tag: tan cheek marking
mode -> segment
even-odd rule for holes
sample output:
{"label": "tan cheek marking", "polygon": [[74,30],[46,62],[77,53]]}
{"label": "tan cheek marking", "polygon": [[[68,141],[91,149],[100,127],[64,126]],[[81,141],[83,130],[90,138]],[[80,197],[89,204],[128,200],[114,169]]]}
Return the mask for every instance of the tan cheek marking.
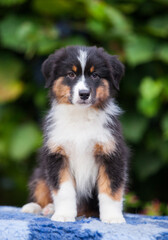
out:
{"label": "tan cheek marking", "polygon": [[110,181],[106,173],[105,168],[104,166],[100,166],[99,171],[98,181],[98,185],[99,193],[103,193],[106,194],[114,200],[117,201],[121,201],[121,200],[123,196],[123,187],[119,188],[115,193],[112,192],[110,184]]}
{"label": "tan cheek marking", "polygon": [[110,94],[109,89],[109,84],[107,80],[105,79],[102,80],[103,84],[103,85],[98,87],[96,91],[96,100],[95,107],[100,107],[102,103],[104,103],[108,98]]}
{"label": "tan cheek marking", "polygon": [[90,69],[91,74],[94,70],[94,66],[93,65]]}
{"label": "tan cheek marking", "polygon": [[34,197],[36,201],[41,207],[45,207],[47,204],[52,203],[52,201],[49,188],[48,187],[44,180],[39,180],[36,186],[34,194]]}
{"label": "tan cheek marking", "polygon": [[103,154],[107,155],[111,153],[115,152],[116,148],[116,145],[115,140],[113,141],[111,141],[105,144],[98,144],[100,143],[95,144],[94,149],[94,153],[95,157],[97,155],[103,155]]}
{"label": "tan cheek marking", "polygon": [[53,92],[55,93],[57,100],[59,103],[63,103],[70,104],[69,98],[70,96],[70,87],[67,86],[63,84],[62,83],[64,79],[65,78],[61,77],[56,80],[55,81],[53,87]]}
{"label": "tan cheek marking", "polygon": [[107,81],[108,80],[103,79],[102,82],[103,82],[103,86],[98,87],[96,94],[96,98],[102,100],[100,101],[105,101],[109,96],[109,85]]}
{"label": "tan cheek marking", "polygon": [[72,70],[75,72],[77,72],[77,67],[74,65],[73,64]]}

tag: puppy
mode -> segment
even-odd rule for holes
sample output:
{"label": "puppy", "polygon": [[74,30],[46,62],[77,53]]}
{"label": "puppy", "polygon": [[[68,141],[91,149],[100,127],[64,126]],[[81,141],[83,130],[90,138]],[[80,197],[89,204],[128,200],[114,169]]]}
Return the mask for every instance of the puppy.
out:
{"label": "puppy", "polygon": [[49,56],[42,66],[42,71],[46,81],[46,87],[49,88],[49,94],[51,107],[46,117],[44,125],[44,142],[40,154],[37,167],[30,181],[29,187],[30,187],[31,202],[22,207],[22,212],[38,213],[42,211],[45,214],[52,214],[52,220],[57,221],[75,221],[76,216],[99,216],[103,222],[112,223],[121,223],[125,222],[122,212],[124,190],[127,177],[127,170],[128,150],[124,141],[118,117],[121,112],[114,99],[119,88],[119,83],[124,73],[124,66],[117,58],[106,53],[103,48],[76,46],[70,46],[59,50]]}

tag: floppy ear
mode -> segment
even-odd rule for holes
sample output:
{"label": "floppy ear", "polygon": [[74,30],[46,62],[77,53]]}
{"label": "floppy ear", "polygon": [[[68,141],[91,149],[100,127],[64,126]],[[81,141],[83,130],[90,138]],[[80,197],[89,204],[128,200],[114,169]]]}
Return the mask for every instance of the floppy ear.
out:
{"label": "floppy ear", "polygon": [[120,81],[124,74],[125,70],[125,68],[123,64],[119,61],[117,56],[113,56],[109,55],[110,67],[111,65],[110,69],[112,81],[113,84],[116,89],[119,90],[119,85]]}
{"label": "floppy ear", "polygon": [[61,49],[57,51],[53,54],[49,55],[49,56],[44,62],[42,65],[42,72],[45,78],[46,82],[45,86],[46,88],[50,87],[53,81],[56,77],[55,74],[58,61],[61,60],[62,57],[65,50],[65,49],[61,48],[63,49]]}
{"label": "floppy ear", "polygon": [[53,79],[52,78],[52,70],[54,63],[54,54],[50,55],[43,63],[42,65],[42,69],[43,77],[44,75],[46,81],[45,86],[47,88],[50,86]]}

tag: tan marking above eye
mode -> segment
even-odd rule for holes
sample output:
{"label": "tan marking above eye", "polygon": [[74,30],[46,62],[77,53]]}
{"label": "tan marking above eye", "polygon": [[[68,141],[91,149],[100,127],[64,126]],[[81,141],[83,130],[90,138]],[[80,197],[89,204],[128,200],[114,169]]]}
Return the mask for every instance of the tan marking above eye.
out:
{"label": "tan marking above eye", "polygon": [[93,65],[90,69],[91,74],[94,70],[94,66]]}
{"label": "tan marking above eye", "polygon": [[72,70],[75,72],[77,72],[77,67],[74,65],[73,64]]}

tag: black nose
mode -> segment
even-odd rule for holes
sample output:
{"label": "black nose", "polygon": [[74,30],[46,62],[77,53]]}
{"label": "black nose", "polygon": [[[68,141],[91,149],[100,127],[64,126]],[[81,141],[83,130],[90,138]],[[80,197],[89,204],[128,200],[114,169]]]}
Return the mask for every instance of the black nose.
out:
{"label": "black nose", "polygon": [[80,98],[83,100],[87,100],[89,98],[90,94],[90,90],[80,90],[79,93]]}

